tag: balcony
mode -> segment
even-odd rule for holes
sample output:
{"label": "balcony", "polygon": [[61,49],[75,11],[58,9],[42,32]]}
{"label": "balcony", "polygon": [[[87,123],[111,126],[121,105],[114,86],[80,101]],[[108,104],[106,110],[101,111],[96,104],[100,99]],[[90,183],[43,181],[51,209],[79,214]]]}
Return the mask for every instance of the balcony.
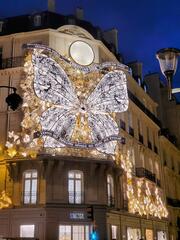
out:
{"label": "balcony", "polygon": [[143,137],[140,133],[139,135],[139,143],[140,141],[143,145],[144,140],[143,142]]}
{"label": "balcony", "polygon": [[11,68],[20,67],[24,65],[24,57],[20,56],[19,57],[15,57],[11,58],[2,59],[0,66],[0,69],[4,69]]}
{"label": "balcony", "polygon": [[133,128],[129,126],[129,134],[134,137],[134,129]]}
{"label": "balcony", "polygon": [[161,135],[167,138],[170,142],[176,146],[177,144],[177,140],[176,136],[170,134],[169,129],[165,128],[162,128],[160,131],[160,135]]}
{"label": "balcony", "polygon": [[144,177],[149,180],[155,183],[156,183],[156,178],[155,174],[154,174],[150,171],[144,168],[140,167],[141,168],[136,168],[136,176],[142,178],[140,177]]}
{"label": "balcony", "polygon": [[132,101],[146,114],[149,118],[159,126],[161,126],[161,122],[160,121],[153,113],[149,111],[139,99],[129,90],[128,91],[128,95],[131,100]]}
{"label": "balcony", "polygon": [[124,121],[122,120],[120,120],[120,125],[121,129],[125,130],[126,129],[126,125]]}
{"label": "balcony", "polygon": [[167,197],[167,204],[173,207],[177,207],[180,208],[180,200],[176,199],[174,199]]}

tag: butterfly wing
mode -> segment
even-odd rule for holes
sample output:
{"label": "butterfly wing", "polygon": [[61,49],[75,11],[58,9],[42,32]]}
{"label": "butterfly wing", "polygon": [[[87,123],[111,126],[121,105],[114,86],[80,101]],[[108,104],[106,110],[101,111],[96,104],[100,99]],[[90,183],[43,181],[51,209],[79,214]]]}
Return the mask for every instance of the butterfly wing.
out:
{"label": "butterfly wing", "polygon": [[47,132],[45,131],[52,133],[52,137],[50,136],[43,136],[44,142],[44,147],[55,148],[59,147],[63,147],[64,145],[60,140],[56,140],[56,137],[60,137],[61,139],[69,141],[72,135],[76,119],[76,117],[71,111],[57,107],[52,107],[43,113],[40,119],[41,124],[42,128],[42,132]]}
{"label": "butterfly wing", "polygon": [[[117,125],[115,121],[107,114],[97,114],[89,113],[88,119],[89,125],[92,131],[91,134],[92,140],[96,142],[97,140],[97,142],[106,138],[107,137],[114,135],[117,136],[119,132],[118,126]],[[115,141],[112,141],[105,143],[98,147],[97,148],[98,151],[103,152],[107,154],[114,154],[116,143]]]}
{"label": "butterfly wing", "polygon": [[40,99],[62,106],[67,109],[75,107],[75,105],[79,103],[74,87],[64,71],[56,61],[44,54],[37,52],[39,53],[34,53],[32,56],[32,62],[34,70],[34,90],[36,94]]}
{"label": "butterfly wing", "polygon": [[124,72],[120,71],[116,71],[114,72],[110,72],[105,75],[99,83],[91,95],[89,96],[87,100],[88,108],[91,112],[96,113],[102,112],[103,113],[122,112],[127,110],[128,106],[128,97],[126,81],[126,76]]}
{"label": "butterfly wing", "polygon": [[[127,110],[128,106],[128,98],[126,80],[126,76],[124,72],[120,71],[116,71],[114,72],[110,72],[105,75],[99,83],[91,95],[87,98],[87,103],[89,111],[89,116],[88,118],[89,124],[92,130],[92,134],[91,135],[93,140],[96,141],[102,140],[110,136],[118,136],[119,130],[117,124],[111,117],[108,113],[118,112],[122,112]],[[116,145],[116,141],[112,141],[103,144],[96,149],[102,152],[109,154],[114,154],[115,149]]]}

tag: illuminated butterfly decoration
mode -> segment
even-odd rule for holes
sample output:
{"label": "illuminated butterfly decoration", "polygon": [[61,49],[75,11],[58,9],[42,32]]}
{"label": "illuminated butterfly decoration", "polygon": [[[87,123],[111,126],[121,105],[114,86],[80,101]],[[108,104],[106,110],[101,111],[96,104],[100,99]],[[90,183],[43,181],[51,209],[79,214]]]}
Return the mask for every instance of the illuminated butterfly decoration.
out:
{"label": "illuminated butterfly decoration", "polygon": [[[110,115],[112,113],[125,112],[128,107],[128,99],[126,79],[126,75],[122,70],[110,71],[104,75],[91,94],[85,100],[81,101],[77,95],[73,84],[61,66],[51,57],[41,51],[32,52],[32,61],[34,72],[34,90],[38,98],[44,101],[52,103],[52,107],[43,112],[40,118],[40,122],[42,129],[41,136],[44,141],[44,147],[49,148],[56,148],[68,146],[71,147],[92,148],[96,148],[98,151],[109,154],[114,154],[115,148],[118,140],[120,140],[118,125]],[[87,115],[88,123],[91,130],[92,143],[72,142],[71,139],[76,122],[76,118],[78,113]],[[90,72],[100,70],[109,66],[123,66],[120,64],[110,63],[96,64],[91,67],[84,67],[77,64],[66,59],[54,50],[50,48],[40,45],[29,44],[28,48],[45,50],[52,53],[64,60],[75,68],[86,72]]]}

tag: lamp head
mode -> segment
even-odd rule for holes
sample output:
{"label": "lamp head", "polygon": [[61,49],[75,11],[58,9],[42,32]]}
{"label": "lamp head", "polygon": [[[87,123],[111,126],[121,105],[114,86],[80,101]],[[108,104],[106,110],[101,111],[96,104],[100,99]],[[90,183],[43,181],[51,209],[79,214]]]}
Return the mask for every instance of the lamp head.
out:
{"label": "lamp head", "polygon": [[158,59],[160,67],[162,73],[166,78],[168,86],[168,90],[169,100],[172,100],[172,86],[173,76],[175,75],[177,67],[178,61],[178,57],[180,54],[180,50],[176,48],[164,48],[157,51],[156,56],[157,60]]}
{"label": "lamp head", "polygon": [[17,109],[22,102],[22,99],[16,92],[15,90],[14,93],[8,95],[6,99],[6,102],[10,108],[14,111]]}

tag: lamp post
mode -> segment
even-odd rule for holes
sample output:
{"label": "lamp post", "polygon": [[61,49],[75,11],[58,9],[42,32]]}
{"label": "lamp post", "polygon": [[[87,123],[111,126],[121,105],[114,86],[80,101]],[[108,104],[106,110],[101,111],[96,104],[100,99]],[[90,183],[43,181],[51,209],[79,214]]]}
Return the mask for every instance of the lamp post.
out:
{"label": "lamp post", "polygon": [[13,93],[9,94],[6,98],[6,102],[10,108],[14,111],[17,109],[22,102],[22,98],[16,93],[17,89],[15,87],[5,86],[0,86],[0,88],[4,88],[13,89]]}
{"label": "lamp post", "polygon": [[175,75],[177,67],[178,59],[179,54],[180,56],[180,50],[176,48],[164,48],[157,51],[156,56],[159,62],[161,71],[164,76],[166,77],[168,88],[168,96],[169,100],[172,100],[172,93],[176,93],[180,92],[180,88],[178,88],[172,89],[173,76]]}

